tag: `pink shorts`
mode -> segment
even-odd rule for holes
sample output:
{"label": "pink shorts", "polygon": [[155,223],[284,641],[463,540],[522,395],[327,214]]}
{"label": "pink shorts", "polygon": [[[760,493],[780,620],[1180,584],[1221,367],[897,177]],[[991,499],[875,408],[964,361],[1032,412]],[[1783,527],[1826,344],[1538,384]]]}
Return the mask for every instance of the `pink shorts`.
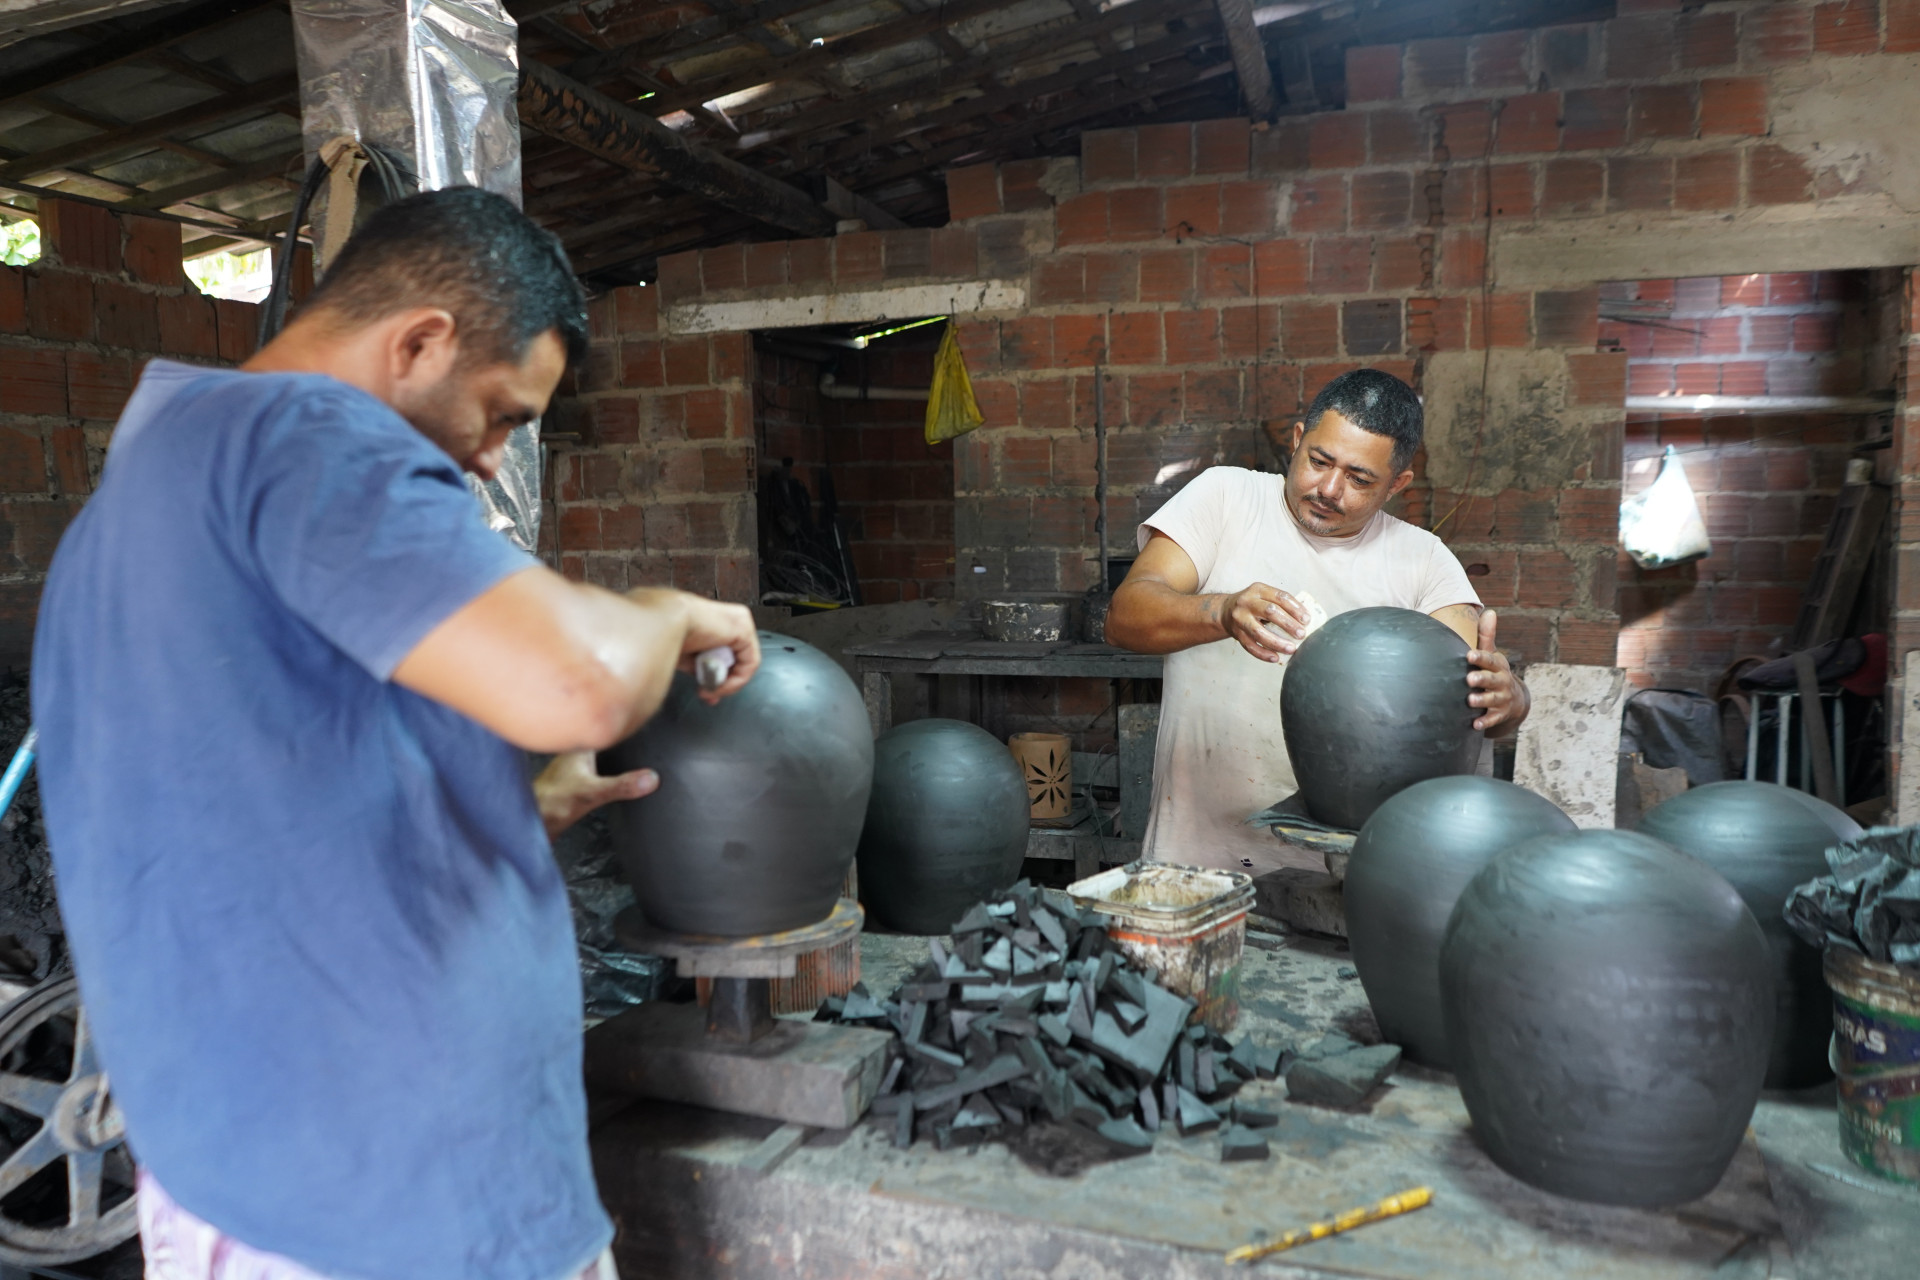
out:
{"label": "pink shorts", "polygon": [[[145,1280],[325,1280],[325,1277],[285,1257],[255,1250],[234,1240],[177,1205],[143,1168],[138,1175],[138,1218],[145,1264]],[[610,1249],[577,1276],[577,1280],[618,1280]],[[553,1280],[576,1280],[573,1275]]]}

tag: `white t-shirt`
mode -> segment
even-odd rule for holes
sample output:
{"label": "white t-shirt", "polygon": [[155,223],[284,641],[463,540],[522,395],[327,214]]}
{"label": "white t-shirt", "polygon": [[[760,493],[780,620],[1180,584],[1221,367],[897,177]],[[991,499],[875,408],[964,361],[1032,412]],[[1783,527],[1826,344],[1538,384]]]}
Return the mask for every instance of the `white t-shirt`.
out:
{"label": "white t-shirt", "polygon": [[[1248,827],[1246,819],[1291,795],[1297,787],[1283,738],[1278,699],[1287,663],[1267,663],[1248,655],[1236,639],[1226,638],[1167,655],[1153,778],[1153,805],[1142,855],[1160,861],[1260,872],[1294,864],[1324,871],[1322,863],[1292,853],[1265,828]],[[1480,603],[1460,563],[1436,536],[1381,512],[1357,536],[1323,538],[1303,531],[1286,506],[1282,475],[1218,466],[1200,473],[1137,530],[1141,549],[1156,530],[1175,541],[1197,566],[1200,593],[1236,593],[1257,582],[1295,594],[1310,593],[1331,616],[1370,606],[1397,606],[1431,614],[1447,605]]]}

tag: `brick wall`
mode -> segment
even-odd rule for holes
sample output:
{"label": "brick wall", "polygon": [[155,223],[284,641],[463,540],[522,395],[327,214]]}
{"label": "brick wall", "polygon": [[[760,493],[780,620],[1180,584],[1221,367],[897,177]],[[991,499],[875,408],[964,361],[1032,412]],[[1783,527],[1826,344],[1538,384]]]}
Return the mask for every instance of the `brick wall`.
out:
{"label": "brick wall", "polygon": [[[950,227],[708,250],[664,259],[653,307],[857,293],[936,280],[1004,281],[1026,290],[1028,305],[961,315],[959,328],[988,425],[955,446],[957,592],[1082,589],[1092,563],[1094,368],[1102,368],[1114,483],[1111,549],[1127,550],[1133,525],[1197,470],[1215,464],[1274,466],[1273,439],[1327,378],[1366,363],[1414,381],[1429,404],[1429,448],[1404,514],[1439,530],[1474,571],[1483,596],[1503,609],[1502,643],[1526,660],[1612,663],[1618,643],[1616,532],[1628,356],[1599,348],[1598,283],[1522,290],[1487,276],[1508,236],[1608,225],[1644,233],[1669,221],[1717,242],[1814,216],[1818,200],[1875,208],[1879,142],[1791,149],[1774,125],[1797,100],[1785,91],[1859,56],[1920,48],[1920,3],[1640,5],[1613,21],[1352,50],[1347,107],[1252,130],[1240,119],[1087,133],[1078,157],[959,169],[949,174]],[[598,502],[688,501],[689,492],[639,475]],[[649,394],[650,364],[617,394]],[[620,366],[607,361],[601,394],[613,395]],[[623,335],[651,349],[653,329]]]}
{"label": "brick wall", "polygon": [[0,267],[0,662],[25,663],[41,587],[57,541],[95,485],[113,426],[147,358],[157,355],[204,363],[236,363],[252,353],[257,325],[257,307],[207,298],[183,274],[179,225],[156,219],[119,216],[101,207],[44,199],[38,212],[44,251],[31,267]]}
{"label": "brick wall", "polygon": [[[1707,559],[1665,569],[1644,570],[1620,556],[1620,661],[1635,684],[1711,691],[1720,674],[1738,657],[1776,653],[1796,616],[1810,567],[1821,546],[1854,444],[1884,432],[1884,420],[1870,415],[1787,413],[1719,415],[1629,413],[1626,426],[1626,493],[1641,492],[1658,476],[1665,447],[1674,446],[1700,504],[1714,548]],[[1629,353],[1629,389],[1633,395],[1847,395],[1889,388],[1892,370],[1876,355],[1884,340],[1879,299],[1898,284],[1893,272],[1836,272],[1649,281],[1604,287],[1605,297],[1653,304],[1639,323],[1602,322],[1601,341]]]}

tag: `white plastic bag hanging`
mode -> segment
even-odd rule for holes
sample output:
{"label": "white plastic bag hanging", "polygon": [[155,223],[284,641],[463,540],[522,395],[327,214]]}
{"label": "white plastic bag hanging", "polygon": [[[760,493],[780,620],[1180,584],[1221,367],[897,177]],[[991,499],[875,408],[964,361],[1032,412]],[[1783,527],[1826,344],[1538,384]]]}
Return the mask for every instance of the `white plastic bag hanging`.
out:
{"label": "white plastic bag hanging", "polygon": [[1654,570],[1707,556],[1712,547],[1693,491],[1673,447],[1667,447],[1659,476],[1647,490],[1621,504],[1620,533],[1623,547],[1639,567]]}

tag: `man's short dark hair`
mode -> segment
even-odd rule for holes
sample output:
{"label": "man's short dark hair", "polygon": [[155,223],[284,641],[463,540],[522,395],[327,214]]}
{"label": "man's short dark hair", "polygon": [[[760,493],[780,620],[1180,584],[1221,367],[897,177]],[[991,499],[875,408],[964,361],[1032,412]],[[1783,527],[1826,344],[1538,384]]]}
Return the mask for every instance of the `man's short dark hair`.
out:
{"label": "man's short dark hair", "polygon": [[413,306],[441,307],[453,315],[464,361],[520,363],[536,336],[554,330],[574,362],[584,357],[587,341],[585,299],[559,239],[530,220],[506,198],[472,187],[452,187],[414,195],[373,212],[349,239],[301,310],[330,310],[351,321],[369,323]]}
{"label": "man's short dark hair", "polygon": [[1418,397],[1407,384],[1395,376],[1370,367],[1346,372],[1333,379],[1316,395],[1305,416],[1305,429],[1311,432],[1325,412],[1332,411],[1369,433],[1385,436],[1394,441],[1390,464],[1395,475],[1408,469],[1423,440],[1423,411]]}

